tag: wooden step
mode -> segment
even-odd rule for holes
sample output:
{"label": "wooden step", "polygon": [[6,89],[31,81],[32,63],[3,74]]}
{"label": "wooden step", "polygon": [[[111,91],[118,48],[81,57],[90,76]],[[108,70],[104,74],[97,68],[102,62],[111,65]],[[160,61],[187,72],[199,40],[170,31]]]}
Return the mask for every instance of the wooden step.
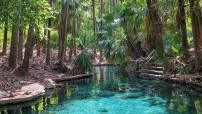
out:
{"label": "wooden step", "polygon": [[163,71],[153,70],[147,70],[148,75],[149,74],[152,74],[163,75]]}
{"label": "wooden step", "polygon": [[151,70],[164,71],[164,67],[151,66],[149,69]]}
{"label": "wooden step", "polygon": [[163,64],[161,63],[152,63],[151,66],[162,67],[163,67]]}
{"label": "wooden step", "polygon": [[159,78],[163,76],[163,75],[150,74],[146,73],[140,73],[140,75],[138,76],[143,77],[150,77]]}
{"label": "wooden step", "polygon": [[140,69],[140,73],[146,73],[150,74],[163,75],[163,71],[153,70],[142,69],[141,71]]}

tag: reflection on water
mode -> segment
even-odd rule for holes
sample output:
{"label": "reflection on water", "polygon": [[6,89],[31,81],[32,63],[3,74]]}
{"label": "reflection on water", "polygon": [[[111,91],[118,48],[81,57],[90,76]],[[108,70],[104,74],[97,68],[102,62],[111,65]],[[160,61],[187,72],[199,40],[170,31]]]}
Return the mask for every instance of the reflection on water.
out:
{"label": "reflection on water", "polygon": [[174,84],[169,84],[165,82],[138,79],[134,77],[127,77],[121,76],[119,72],[119,68],[114,66],[108,67],[94,67],[94,75],[92,78],[77,80],[78,81],[63,82],[63,87],[53,90],[53,92],[50,91],[46,93],[45,97],[42,98],[30,103],[18,104],[10,106],[0,106],[1,114],[98,114],[102,113],[117,114],[202,114],[202,97],[199,92],[190,87],[189,88]]}

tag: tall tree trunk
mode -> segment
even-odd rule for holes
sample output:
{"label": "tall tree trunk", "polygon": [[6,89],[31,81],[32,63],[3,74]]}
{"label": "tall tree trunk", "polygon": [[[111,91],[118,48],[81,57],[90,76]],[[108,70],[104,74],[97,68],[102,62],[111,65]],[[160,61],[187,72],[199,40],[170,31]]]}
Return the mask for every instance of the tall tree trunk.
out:
{"label": "tall tree trunk", "polygon": [[32,20],[31,19],[28,31],[28,35],[26,45],[24,57],[22,65],[20,71],[21,69],[20,73],[21,71],[22,75],[26,74],[28,71],[29,67],[29,63],[30,55],[32,54],[30,54],[32,50],[33,47],[31,46],[33,46],[32,43],[34,35],[34,21]]}
{"label": "tall tree trunk", "polygon": [[[96,39],[96,22],[95,9],[95,0],[92,0],[92,4],[93,10],[92,9],[93,15],[93,27],[94,35],[94,39]],[[95,59],[96,55],[96,47],[93,51],[93,56]]]}
{"label": "tall tree trunk", "polygon": [[151,20],[152,26],[152,32],[153,36],[155,39],[155,49],[156,49],[158,54],[162,57],[164,52],[163,42],[162,33],[162,25],[161,20],[158,13],[158,4],[157,0],[146,0],[149,13],[149,16]]}
{"label": "tall tree trunk", "polygon": [[[50,65],[50,39],[51,35],[50,37],[51,32],[52,31],[48,30],[48,38],[47,47],[46,60],[46,65]],[[51,26],[51,18],[49,18],[48,21],[48,28],[52,27]],[[52,7],[52,0],[49,0],[50,7]]]}
{"label": "tall tree trunk", "polygon": [[[19,30],[19,36],[18,49],[18,61],[22,61],[23,55],[23,37],[24,35],[22,27],[20,27]],[[23,22],[23,20],[21,16],[20,18],[20,24],[24,23]]]}
{"label": "tall tree trunk", "polygon": [[33,48],[35,43],[35,39],[33,37],[31,43],[32,46],[30,47],[32,47],[30,53],[30,58],[32,58],[34,54],[33,51],[35,50]]}
{"label": "tall tree trunk", "polygon": [[18,50],[18,61],[22,61],[23,59],[23,41],[24,37],[23,39],[24,35],[24,31],[23,33],[22,29],[20,29],[19,37]]}
{"label": "tall tree trunk", "polygon": [[[43,38],[42,43],[43,47],[42,52],[45,53],[46,53],[46,40],[47,39]],[[48,30],[44,29],[44,37],[46,37],[47,33],[47,31]]]}
{"label": "tall tree trunk", "polygon": [[202,49],[201,45],[202,33],[201,29],[202,25],[202,19],[199,5],[199,1],[193,0],[189,0],[190,4],[191,17],[192,25],[193,38],[194,44],[195,54],[195,58],[196,70],[200,72],[202,72],[202,56],[201,47]]}
{"label": "tall tree trunk", "polygon": [[3,46],[2,55],[6,55],[7,51],[7,47],[8,33],[8,21],[6,19],[4,27],[4,35]]}
{"label": "tall tree trunk", "polygon": [[[40,47],[41,49],[41,39],[39,37],[39,30],[37,30],[37,34],[38,34],[36,46],[37,48],[37,56],[41,57],[40,56],[41,52]],[[39,21],[38,19],[38,24],[40,24]]]}
{"label": "tall tree trunk", "polygon": [[149,54],[150,53],[155,49],[155,38],[152,34],[152,25],[151,21],[148,10],[146,13],[146,23],[147,37],[146,41],[148,50]]}
{"label": "tall tree trunk", "polygon": [[[100,12],[100,16],[101,20],[100,25],[100,29],[102,32],[103,28],[103,0],[100,0],[101,7]],[[100,62],[99,60],[100,64],[102,61],[103,51],[104,50],[100,48],[99,50],[100,52]]]}
{"label": "tall tree trunk", "polygon": [[184,60],[186,63],[189,57],[189,55],[188,48],[189,48],[188,43],[187,36],[186,25],[186,21],[185,8],[185,4],[184,0],[178,0],[179,15],[179,18],[178,19],[181,31],[182,39],[182,44],[184,51]]}
{"label": "tall tree trunk", "polygon": [[64,59],[64,49],[66,48],[66,44],[65,40],[67,37],[68,26],[69,14],[69,2],[65,1],[63,1],[62,4],[61,16],[61,20],[59,32],[59,37],[58,41],[59,39],[58,44],[59,42],[58,47],[58,55],[59,63],[63,63]]}
{"label": "tall tree trunk", "polygon": [[[113,1],[115,0],[110,0],[110,12],[114,17],[114,10]],[[115,28],[113,24],[111,30],[112,37],[114,37],[114,34]]]}
{"label": "tall tree trunk", "polygon": [[113,0],[110,0],[109,9],[110,9],[110,13],[114,12],[113,11]]}
{"label": "tall tree trunk", "polygon": [[37,47],[37,56],[39,56],[40,58],[41,52],[40,54],[41,43],[40,38],[37,38],[37,45],[36,43]]}
{"label": "tall tree trunk", "polygon": [[77,27],[77,22],[78,22],[76,14],[77,11],[76,6],[77,0],[74,0],[75,4],[74,14],[73,23],[73,39],[74,37],[73,42],[74,48],[73,49],[74,55],[75,57],[77,53],[76,52],[77,49],[76,44],[76,39],[77,35],[76,37]]}
{"label": "tall tree trunk", "polygon": [[19,35],[19,30],[20,16],[17,16],[16,20],[16,24],[13,24],[12,29],[11,45],[10,49],[10,53],[9,56],[10,54],[9,59],[9,67],[14,68],[16,68],[17,64],[18,51],[18,47]]}
{"label": "tall tree trunk", "polygon": [[[68,57],[69,61],[72,61],[73,48],[73,38],[72,36],[70,43],[69,58]],[[70,30],[72,35],[73,34],[73,30],[71,25]]]}
{"label": "tall tree trunk", "polygon": [[73,37],[73,52],[75,57],[76,55],[76,21],[75,23],[76,20],[74,18],[73,25],[74,23],[73,28],[73,35],[72,33]]}

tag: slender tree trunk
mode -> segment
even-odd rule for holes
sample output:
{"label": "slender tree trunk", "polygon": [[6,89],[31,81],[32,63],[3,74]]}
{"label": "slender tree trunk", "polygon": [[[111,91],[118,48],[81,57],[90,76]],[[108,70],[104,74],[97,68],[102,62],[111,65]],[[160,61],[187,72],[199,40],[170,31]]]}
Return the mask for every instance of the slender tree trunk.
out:
{"label": "slender tree trunk", "polygon": [[[73,32],[73,53],[75,57],[76,55],[76,24],[77,23],[73,22],[74,23]],[[75,20],[74,19],[74,21],[75,21]]]}
{"label": "slender tree trunk", "polygon": [[[47,39],[43,38],[42,42],[43,46],[42,52],[45,53],[46,53],[46,40]],[[44,37],[47,35],[47,31],[48,30],[44,29]]]}
{"label": "slender tree trunk", "polygon": [[58,55],[59,63],[63,63],[64,59],[64,49],[66,48],[66,44],[65,40],[67,37],[68,26],[69,10],[69,2],[65,1],[63,1],[62,4],[61,16],[61,20],[59,32],[59,39],[58,44],[59,42],[58,47]]}
{"label": "slender tree trunk", "polygon": [[34,38],[32,38],[31,45],[32,45],[31,48],[32,46],[30,53],[30,58],[32,58],[34,54],[33,51],[34,46],[35,42]]}
{"label": "slender tree trunk", "polygon": [[[23,37],[24,35],[22,27],[20,27],[19,30],[19,36],[18,49],[18,61],[22,61],[23,55]],[[23,20],[21,16],[20,18],[20,24],[24,23],[23,22]]]}
{"label": "slender tree trunk", "polygon": [[[73,48],[73,37],[72,37],[70,42],[70,46],[69,57],[69,61],[72,61]],[[71,34],[73,34],[73,30],[71,25],[70,29],[71,27],[70,32],[71,30]]]}
{"label": "slender tree trunk", "polygon": [[[50,37],[51,32],[52,31],[48,30],[48,35],[47,44],[46,57],[46,65],[50,65],[50,39],[51,35]],[[52,26],[51,25],[51,19],[49,17],[48,22],[48,27]]]}
{"label": "slender tree trunk", "polygon": [[[38,36],[36,45],[37,49],[37,56],[41,57],[40,56],[41,52],[40,47],[41,49],[41,40]],[[38,35],[39,37],[39,30],[37,30]],[[38,19],[38,24],[40,24],[39,21]]]}
{"label": "slender tree trunk", "polygon": [[[51,32],[52,31],[48,30],[48,38],[47,47],[46,60],[46,65],[50,65],[50,39],[51,35],[50,37]],[[51,26],[51,18],[49,18],[48,21],[48,28],[52,27]],[[49,0],[50,7],[52,7],[52,0]]]}
{"label": "slender tree trunk", "polygon": [[19,71],[23,74],[22,75],[26,74],[28,72],[29,68],[29,59],[32,57],[30,57],[32,49],[32,45],[33,47],[32,43],[34,35],[34,21],[32,20],[31,19],[28,31],[28,35],[26,45],[24,57],[22,66],[20,70],[22,71]]}
{"label": "slender tree trunk", "polygon": [[16,20],[16,24],[13,25],[12,30],[11,44],[9,58],[9,67],[14,68],[18,67],[17,66],[17,62],[18,52],[18,48],[19,34],[19,30],[20,16],[17,16]]}
{"label": "slender tree trunk", "polygon": [[146,23],[147,37],[146,41],[147,43],[148,52],[151,53],[155,48],[155,38],[152,34],[152,26],[151,21],[148,10],[146,13]]}
{"label": "slender tree trunk", "polygon": [[[100,14],[101,21],[100,24],[100,29],[102,32],[103,28],[103,18],[102,20],[103,16],[103,0],[100,0],[101,5]],[[104,50],[100,48],[99,50],[100,52],[100,61],[98,62],[102,62],[103,51]]]}
{"label": "slender tree trunk", "polygon": [[41,43],[40,38],[37,38],[37,56],[39,56],[40,58],[41,52],[40,54]]}
{"label": "slender tree trunk", "polygon": [[110,0],[109,9],[110,9],[110,13],[114,12],[113,11],[113,0]]}
{"label": "slender tree trunk", "polygon": [[[95,9],[95,0],[92,0],[92,4],[93,8],[92,13],[93,11],[93,27],[94,35],[94,39],[96,39],[96,22]],[[93,52],[93,56],[95,59],[96,55],[96,48],[94,48]]]}
{"label": "slender tree trunk", "polygon": [[2,55],[6,55],[7,51],[7,47],[8,33],[8,21],[6,19],[4,27],[4,35],[3,46]]}
{"label": "slender tree trunk", "polygon": [[112,5],[114,9],[115,6],[115,0],[112,0]]}
{"label": "slender tree trunk", "polygon": [[191,17],[192,25],[193,39],[194,43],[195,55],[195,59],[196,69],[198,72],[202,72],[202,56],[201,47],[202,49],[201,45],[202,33],[201,29],[202,25],[202,20],[201,13],[199,7],[200,9],[199,4],[199,2],[195,0],[189,0],[190,4]]}
{"label": "slender tree trunk", "polygon": [[24,31],[23,33],[22,29],[20,29],[19,37],[18,50],[18,61],[22,61],[23,59],[23,41],[24,37],[23,39],[24,35]]}
{"label": "slender tree trunk", "polygon": [[100,19],[101,17],[100,26],[100,30],[104,29],[103,28],[103,0],[100,0],[100,6],[101,4],[100,9]]}
{"label": "slender tree trunk", "polygon": [[163,56],[164,50],[163,44],[162,31],[162,25],[161,20],[158,13],[158,4],[157,0],[147,0],[147,5],[149,13],[149,16],[151,20],[152,26],[152,34],[154,35],[155,39],[155,47],[159,56]]}
{"label": "slender tree trunk", "polygon": [[179,15],[179,20],[178,18],[180,27],[181,30],[182,38],[182,44],[184,51],[184,61],[188,62],[187,61],[189,57],[189,55],[188,48],[189,48],[188,43],[187,36],[186,25],[186,21],[185,8],[185,4],[184,0],[178,0]]}
{"label": "slender tree trunk", "polygon": [[[74,10],[74,18],[73,18],[73,37],[74,39],[73,39],[73,45],[74,45],[73,52],[74,52],[74,56],[76,56],[78,54],[76,53],[77,47],[76,47],[76,37],[78,37],[76,36],[76,32],[77,32],[77,22],[79,21],[77,20],[76,13],[77,12],[76,6],[75,6],[75,10]],[[77,3],[77,1],[76,0],[74,0],[75,3]],[[76,4],[75,4],[76,5]]]}
{"label": "slender tree trunk", "polygon": [[[66,51],[67,47],[66,46],[67,42],[67,38],[65,38],[64,41],[64,49],[63,60],[64,60],[68,59],[66,58],[67,54],[66,56]],[[66,34],[67,34],[67,33],[66,32]],[[67,36],[66,35],[66,37],[67,37]]]}

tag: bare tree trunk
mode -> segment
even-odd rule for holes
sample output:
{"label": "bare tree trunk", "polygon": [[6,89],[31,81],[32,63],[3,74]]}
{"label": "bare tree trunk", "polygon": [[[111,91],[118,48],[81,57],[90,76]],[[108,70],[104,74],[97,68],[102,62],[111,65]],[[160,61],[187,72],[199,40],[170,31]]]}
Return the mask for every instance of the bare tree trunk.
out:
{"label": "bare tree trunk", "polygon": [[149,16],[151,20],[152,26],[152,32],[153,36],[151,36],[155,38],[155,47],[159,56],[163,56],[164,50],[163,44],[162,31],[162,25],[161,20],[158,13],[158,4],[157,0],[147,0],[147,5],[149,13]]}
{"label": "bare tree trunk", "polygon": [[19,30],[20,16],[17,16],[16,20],[16,24],[13,25],[12,30],[11,44],[9,58],[9,67],[14,68],[18,67],[17,66],[17,62],[18,52],[18,48],[19,34]]}
{"label": "bare tree trunk", "polygon": [[73,25],[74,23],[73,27],[73,31],[72,36],[73,34],[73,53],[75,57],[76,55],[76,24],[74,19]]}
{"label": "bare tree trunk", "polygon": [[[73,42],[74,44],[73,39],[72,37],[70,43],[69,58],[69,61],[73,60],[72,59],[73,47]],[[73,30],[71,26],[70,28],[71,28],[72,35],[73,34]]]}
{"label": "bare tree trunk", "polygon": [[34,44],[35,42],[33,37],[31,43],[32,46],[30,47],[32,47],[30,53],[30,58],[32,58],[34,54],[33,52],[34,48],[33,50],[34,46]]}
{"label": "bare tree trunk", "polygon": [[[64,41],[64,49],[63,60],[65,60],[66,56],[66,50],[67,46],[66,48],[67,40],[67,38],[65,38]],[[66,34],[67,34],[67,33],[66,32]]]}
{"label": "bare tree trunk", "polygon": [[[73,45],[74,49],[73,47],[74,56],[76,56],[77,53],[76,52],[77,49],[76,44],[76,39],[77,35],[76,37],[77,27],[77,19],[76,14],[77,10],[75,6],[74,12],[73,25],[73,39],[74,37],[73,41]],[[78,1],[74,0],[75,3]]]}
{"label": "bare tree trunk", "polygon": [[[37,40],[36,46],[37,48],[37,56],[41,57],[40,56],[41,52],[40,47],[41,49],[41,39],[39,37],[39,30],[37,30],[38,35]],[[39,21],[38,19],[38,24],[40,24]]]}
{"label": "bare tree trunk", "polygon": [[[52,31],[48,30],[48,38],[47,47],[46,60],[46,65],[50,65],[50,39],[51,35],[50,37],[51,33],[51,32]],[[52,27],[51,26],[51,18],[49,18],[48,21],[48,28]],[[52,7],[52,0],[49,0],[50,7]]]}
{"label": "bare tree trunk", "polygon": [[147,43],[148,52],[151,53],[155,48],[155,38],[153,34],[152,33],[152,25],[151,21],[148,10],[146,13],[146,23],[147,37],[146,41]]}
{"label": "bare tree trunk", "polygon": [[[45,53],[46,53],[46,40],[47,39],[43,38],[42,43],[43,47],[42,52]],[[47,31],[48,30],[44,29],[44,38],[47,34]]]}
{"label": "bare tree trunk", "polygon": [[[102,20],[103,16],[103,0],[100,0],[101,7],[100,12],[100,16],[101,20],[100,25],[100,29],[102,32],[103,28],[103,18]],[[104,50],[100,48],[99,50],[100,52],[100,62],[99,60],[100,64],[102,61],[103,51]]]}
{"label": "bare tree trunk", "polygon": [[[93,11],[93,27],[94,35],[94,39],[96,39],[96,23],[95,10],[95,0],[92,0],[92,4],[93,8],[92,13]],[[96,47],[93,51],[93,56],[95,59],[96,55]]]}
{"label": "bare tree trunk", "polygon": [[184,51],[184,61],[188,62],[187,61],[189,57],[189,55],[188,48],[189,48],[188,43],[187,36],[186,25],[186,21],[185,8],[185,4],[184,0],[178,0],[179,15],[179,19],[178,19],[181,31],[182,37],[182,44]]}
{"label": "bare tree trunk", "polygon": [[193,39],[194,43],[195,55],[195,59],[196,69],[198,72],[202,72],[202,54],[201,50],[202,46],[201,48],[202,31],[199,31],[202,29],[199,27],[202,27],[202,19],[200,10],[198,6],[199,6],[199,2],[198,2],[195,0],[189,0],[190,4],[191,17],[192,25]]}
{"label": "bare tree trunk", "polygon": [[24,35],[24,33],[21,28],[19,35],[19,39],[18,48],[18,61],[22,61],[23,59],[23,41],[24,37],[23,39]]}
{"label": "bare tree trunk", "polygon": [[69,14],[69,2],[65,1],[63,1],[62,4],[61,16],[61,20],[59,32],[59,39],[58,44],[59,42],[58,47],[58,58],[60,63],[63,63],[64,59],[64,49],[66,48],[66,44],[65,40],[67,37],[68,26]]}
{"label": "bare tree trunk", "polygon": [[[19,30],[19,36],[18,49],[18,61],[22,61],[23,57],[23,41],[24,33],[22,27],[20,27]],[[20,18],[20,24],[24,23],[23,22],[23,18],[21,16]]]}
{"label": "bare tree trunk", "polygon": [[41,52],[40,54],[41,43],[40,38],[37,38],[37,56],[39,56],[40,58]]}
{"label": "bare tree trunk", "polygon": [[22,66],[21,67],[20,71],[22,74],[23,75],[27,73],[29,69],[29,63],[30,55],[32,54],[30,54],[32,50],[32,45],[33,47],[32,43],[34,35],[34,21],[32,20],[31,19],[29,27],[27,40],[26,45],[24,57]]}
{"label": "bare tree trunk", "polygon": [[3,46],[2,55],[6,55],[7,51],[7,47],[8,33],[8,21],[6,19],[4,27],[4,35]]}

